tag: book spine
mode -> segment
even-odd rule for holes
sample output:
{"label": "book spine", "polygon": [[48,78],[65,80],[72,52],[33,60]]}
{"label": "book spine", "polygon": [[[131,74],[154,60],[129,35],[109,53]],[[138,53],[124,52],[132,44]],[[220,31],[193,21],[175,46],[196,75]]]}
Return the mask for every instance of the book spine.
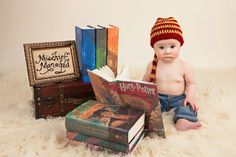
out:
{"label": "book spine", "polygon": [[86,143],[91,144],[98,146],[102,146],[101,147],[110,149],[114,151],[123,152],[128,153],[129,151],[129,147],[128,145],[124,145],[119,143],[108,141],[91,136],[85,135],[85,134],[70,132],[72,131],[67,131],[67,134],[66,135],[69,140],[72,140]]}
{"label": "book spine", "polygon": [[[78,59],[80,73],[81,73],[83,69],[82,68],[82,60],[81,56],[82,52],[82,29],[78,28],[80,27],[75,27],[75,31],[76,43],[76,47]],[[82,77],[81,75],[80,77]]]}
{"label": "book spine", "polygon": [[81,133],[92,136],[100,138],[106,140],[116,142],[123,144],[128,144],[128,132],[124,130],[113,128],[103,125],[101,125],[98,123],[90,121],[86,121],[85,119],[76,119],[70,118],[66,116],[65,119],[65,125],[67,130],[72,131],[77,133]]}
{"label": "book spine", "polygon": [[107,29],[107,64],[113,71],[116,76],[117,73],[118,56],[118,49],[119,33],[119,29],[116,27],[110,27],[108,28]]}
{"label": "book spine", "polygon": [[96,68],[95,57],[96,50],[95,33],[95,29],[82,29],[78,27],[75,27],[76,44],[79,61],[81,76],[82,81],[88,83],[90,82],[87,71],[87,69],[92,70],[93,70]]}
{"label": "book spine", "polygon": [[108,30],[100,28],[102,29],[96,29],[96,68],[99,68],[107,64],[107,59],[106,61],[107,53],[107,31]]}

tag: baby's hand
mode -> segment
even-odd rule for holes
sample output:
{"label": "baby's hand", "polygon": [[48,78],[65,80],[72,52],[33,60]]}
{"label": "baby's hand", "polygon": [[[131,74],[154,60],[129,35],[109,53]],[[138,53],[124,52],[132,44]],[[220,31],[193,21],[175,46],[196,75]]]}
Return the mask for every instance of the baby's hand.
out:
{"label": "baby's hand", "polygon": [[195,104],[195,100],[192,98],[187,96],[185,99],[184,104],[184,106],[190,105],[192,107],[193,111],[197,112],[199,109],[196,103]]}

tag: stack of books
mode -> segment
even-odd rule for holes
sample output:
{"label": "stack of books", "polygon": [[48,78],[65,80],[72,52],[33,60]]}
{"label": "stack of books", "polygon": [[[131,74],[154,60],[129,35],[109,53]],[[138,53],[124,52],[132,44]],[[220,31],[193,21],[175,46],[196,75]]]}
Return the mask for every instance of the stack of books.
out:
{"label": "stack of books", "polygon": [[71,145],[80,145],[81,143],[85,143],[91,148],[97,147],[107,149],[116,152],[121,152],[128,153],[133,151],[144,135],[144,131],[145,115],[144,111],[129,107],[125,106],[114,105],[102,103],[94,100],[89,100],[72,111],[67,114],[65,118],[65,124],[67,131],[66,135],[69,140]]}

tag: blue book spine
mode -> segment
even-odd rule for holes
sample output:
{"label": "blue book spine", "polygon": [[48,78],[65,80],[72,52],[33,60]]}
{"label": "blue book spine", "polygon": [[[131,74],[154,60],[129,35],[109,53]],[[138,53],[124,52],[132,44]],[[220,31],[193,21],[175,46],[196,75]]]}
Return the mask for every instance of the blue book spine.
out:
{"label": "blue book spine", "polygon": [[94,70],[96,67],[96,34],[95,29],[91,28],[82,29],[82,28],[76,26],[75,28],[76,44],[79,61],[80,70],[82,82],[89,83],[90,81],[87,70]]}

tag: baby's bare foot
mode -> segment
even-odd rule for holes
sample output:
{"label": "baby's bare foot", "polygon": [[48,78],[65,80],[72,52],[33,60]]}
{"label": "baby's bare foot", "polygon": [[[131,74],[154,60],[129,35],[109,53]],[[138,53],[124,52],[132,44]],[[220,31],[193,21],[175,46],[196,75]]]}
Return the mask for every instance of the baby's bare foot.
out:
{"label": "baby's bare foot", "polygon": [[179,119],[178,121],[177,119],[176,126],[176,130],[180,131],[184,131],[192,129],[197,129],[202,126],[199,122],[192,122],[185,119]]}

